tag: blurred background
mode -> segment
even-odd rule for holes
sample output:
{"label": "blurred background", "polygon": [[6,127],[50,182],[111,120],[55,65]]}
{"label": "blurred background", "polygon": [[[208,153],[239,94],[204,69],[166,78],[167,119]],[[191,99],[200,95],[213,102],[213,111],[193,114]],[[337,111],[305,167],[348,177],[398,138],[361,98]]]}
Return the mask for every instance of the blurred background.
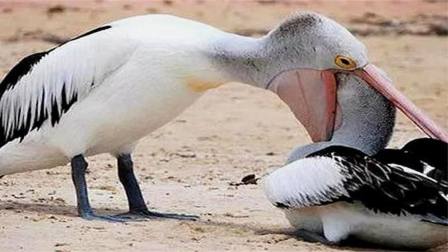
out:
{"label": "blurred background", "polygon": [[[323,246],[304,243],[291,238],[282,230],[288,225],[281,214],[269,205],[258,186],[235,187],[231,184],[249,173],[259,175],[282,165],[288,153],[294,146],[310,143],[305,130],[297,123],[287,107],[273,94],[238,83],[232,83],[207,92],[198,102],[172,122],[151,134],[140,143],[134,158],[144,194],[151,205],[160,209],[201,215],[202,222],[192,223],[155,221],[125,225],[86,222],[76,217],[74,195],[68,167],[7,176],[0,181],[0,251],[32,250],[37,251],[121,250],[192,251],[252,250],[295,251],[334,250]],[[293,11],[312,10],[328,16],[343,24],[368,47],[370,60],[388,72],[400,89],[444,127],[448,128],[448,0],[401,0],[357,1],[353,0],[241,1],[172,0],[154,1],[46,1],[42,0],[22,1],[0,1],[0,75],[4,74],[26,55],[53,47],[79,34],[108,22],[128,16],[161,13],[176,15],[207,23],[227,31],[249,36],[260,36],[266,33]],[[103,212],[122,212],[128,207],[117,178],[114,160],[107,155],[89,158],[89,181],[93,206]],[[391,146],[397,147],[415,137],[424,136],[400,113]]]}

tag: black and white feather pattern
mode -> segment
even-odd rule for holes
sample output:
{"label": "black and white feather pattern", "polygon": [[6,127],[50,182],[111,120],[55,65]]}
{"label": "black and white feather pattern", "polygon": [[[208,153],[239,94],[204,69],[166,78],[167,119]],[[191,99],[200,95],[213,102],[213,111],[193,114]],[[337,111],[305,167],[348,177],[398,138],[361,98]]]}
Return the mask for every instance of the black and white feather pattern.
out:
{"label": "black and white feather pattern", "polygon": [[[374,158],[389,165],[394,166],[407,167],[422,173],[431,178],[434,179],[445,187],[448,187],[448,144],[440,140],[428,138],[418,138],[420,139],[415,139],[406,144],[402,149],[385,149],[380,151],[374,155]],[[445,191],[446,195],[448,191]]]}
{"label": "black and white feather pattern", "polygon": [[[119,67],[126,58],[124,54],[109,54],[114,58],[108,58],[101,50],[101,41],[108,41],[104,37],[111,36],[107,30],[114,30],[109,26],[103,26],[75,38],[64,44],[50,50],[33,54],[24,58],[4,77],[0,84],[0,147],[13,140],[18,138],[22,140],[29,132],[39,128],[45,123],[57,124],[61,118],[76,102],[81,100],[98,85],[110,74]],[[123,51],[125,55],[129,50],[118,50],[121,46],[117,43],[117,51]]]}
{"label": "black and white feather pattern", "polygon": [[266,193],[270,201],[278,207],[291,208],[299,208],[329,204],[340,201],[353,202],[359,202],[369,209],[375,212],[398,215],[409,214],[419,215],[425,221],[448,224],[447,216],[448,198],[442,193],[446,188],[430,178],[418,172],[401,167],[395,167],[384,164],[373,158],[357,150],[339,146],[334,146],[314,153],[304,159],[298,160],[286,166],[275,171],[265,179],[264,184]]}

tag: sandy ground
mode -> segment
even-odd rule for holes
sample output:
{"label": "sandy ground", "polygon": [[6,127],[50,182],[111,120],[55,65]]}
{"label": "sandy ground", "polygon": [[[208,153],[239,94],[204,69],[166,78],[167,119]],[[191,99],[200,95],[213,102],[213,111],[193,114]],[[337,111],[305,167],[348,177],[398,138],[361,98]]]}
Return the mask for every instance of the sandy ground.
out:
{"label": "sandy ground", "polygon": [[[289,235],[289,227],[282,214],[268,203],[259,187],[255,185],[237,187],[228,185],[251,173],[259,175],[282,165],[288,152],[296,145],[310,143],[307,134],[280,100],[269,92],[234,83],[210,91],[178,118],[143,139],[134,156],[136,167],[144,195],[149,204],[158,210],[201,215],[199,222],[155,221],[121,224],[84,221],[76,216],[74,189],[71,182],[69,167],[65,167],[7,176],[0,180],[0,251],[225,251],[312,251],[361,250],[356,248],[331,248],[300,241]],[[132,15],[157,12],[170,13],[206,22],[229,31],[258,34],[270,29],[286,15],[295,10],[314,10],[330,16],[354,29],[366,17],[387,17],[386,23],[373,23],[375,29],[394,29],[396,23],[410,25],[411,32],[395,32],[359,37],[369,48],[371,60],[389,72],[400,88],[444,127],[448,127],[448,84],[448,42],[446,36],[436,36],[426,32],[428,20],[436,19],[446,25],[448,7],[445,1],[294,1],[278,3],[271,1],[165,1],[149,3],[105,1],[87,2],[83,1],[55,3],[0,1],[0,74],[5,74],[22,56],[54,46],[54,42],[68,38],[105,22]],[[115,160],[107,155],[91,157],[88,177],[91,201],[96,210],[105,213],[118,213],[127,210],[127,203],[117,178]],[[390,146],[399,146],[414,137],[423,135],[401,115]],[[417,24],[423,15],[425,22]],[[417,32],[411,31],[418,26]]]}

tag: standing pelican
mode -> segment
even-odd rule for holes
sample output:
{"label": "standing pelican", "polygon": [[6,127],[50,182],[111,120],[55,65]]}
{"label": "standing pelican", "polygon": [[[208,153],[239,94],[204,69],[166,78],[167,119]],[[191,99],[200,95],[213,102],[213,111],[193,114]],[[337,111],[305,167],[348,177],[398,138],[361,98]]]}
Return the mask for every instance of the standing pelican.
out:
{"label": "standing pelican", "polygon": [[339,75],[338,101],[340,105],[343,119],[341,127],[335,131],[331,141],[316,143],[298,148],[292,152],[287,165],[275,171],[264,179],[265,192],[269,200],[284,211],[288,220],[297,230],[298,235],[308,241],[317,241],[328,244],[336,244],[352,238],[376,244],[398,248],[419,249],[428,248],[448,242],[448,205],[446,172],[448,168],[446,164],[448,144],[442,141],[433,139],[420,139],[412,141],[400,150],[384,149],[389,140],[393,130],[395,119],[395,109],[383,96],[354,76]]}
{"label": "standing pelican", "polygon": [[128,198],[130,216],[180,218],[190,218],[190,216],[157,213],[148,210],[134,174],[131,155],[139,140],[175,117],[202,95],[207,90],[232,81],[237,81],[276,92],[287,104],[315,141],[328,140],[337,126],[336,84],[335,72],[345,72],[359,76],[390,99],[426,132],[433,137],[448,137],[390,84],[367,59],[365,46],[340,25],[321,15],[306,12],[294,14],[265,36],[260,38],[251,38],[224,32],[208,25],[169,15],[150,15],[131,17],[104,25],[50,50],[33,54],[23,59],[7,73],[0,85],[0,175],[54,167],[70,162],[73,180],[76,190],[79,215],[84,218],[120,221],[123,217],[100,216],[91,211],[85,178],[87,164],[85,157],[108,152],[118,159],[118,173]]}

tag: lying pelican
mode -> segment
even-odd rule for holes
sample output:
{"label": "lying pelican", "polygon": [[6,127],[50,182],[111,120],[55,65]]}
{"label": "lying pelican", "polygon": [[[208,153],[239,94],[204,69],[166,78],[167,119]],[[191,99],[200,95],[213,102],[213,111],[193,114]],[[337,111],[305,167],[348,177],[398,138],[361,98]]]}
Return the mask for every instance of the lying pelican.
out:
{"label": "lying pelican", "polygon": [[232,81],[237,81],[276,92],[290,107],[295,116],[302,122],[315,141],[328,140],[338,125],[335,72],[345,72],[361,76],[368,83],[388,97],[426,132],[435,137],[448,137],[396,90],[390,84],[367,59],[365,47],[343,27],[330,19],[314,13],[298,13],[291,16],[263,38],[251,38],[224,32],[204,24],[181,18],[167,15],[150,15],[131,17],[104,25],[50,50],[33,54],[21,60],[4,78],[0,85],[0,176],[15,173],[54,167],[71,163],[73,181],[76,189],[79,215],[84,218],[122,221],[124,217],[100,216],[95,214],[90,207],[85,178],[86,163],[85,157],[108,152],[118,159],[119,178],[127,194],[129,206],[129,216],[180,218],[192,218],[190,216],[156,213],[148,210],[134,174],[131,154],[140,139],[174,118],[203,94],[207,90]]}
{"label": "lying pelican", "polygon": [[[265,192],[269,200],[284,211],[288,220],[297,230],[298,235],[308,241],[317,241],[328,244],[340,243],[348,238],[352,238],[376,244],[398,248],[420,249],[433,247],[448,242],[448,199],[447,195],[448,183],[446,176],[447,143],[433,139],[421,139],[410,142],[401,150],[383,150],[392,134],[395,121],[395,109],[386,99],[355,76],[339,75],[338,100],[344,120],[340,128],[334,132],[332,140],[297,148],[290,156],[288,165],[277,170],[264,179]],[[375,154],[373,157],[365,153]]]}

